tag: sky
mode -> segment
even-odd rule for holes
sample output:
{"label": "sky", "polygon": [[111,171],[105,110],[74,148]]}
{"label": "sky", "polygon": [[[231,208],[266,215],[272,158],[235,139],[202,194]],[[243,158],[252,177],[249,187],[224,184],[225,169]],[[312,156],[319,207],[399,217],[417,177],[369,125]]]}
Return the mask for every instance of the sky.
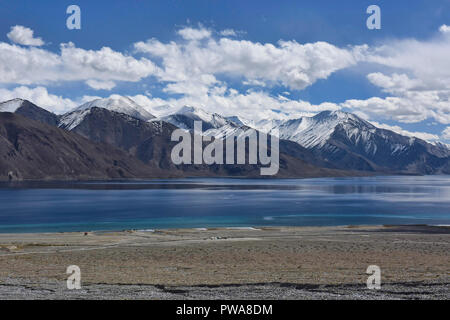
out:
{"label": "sky", "polygon": [[[64,113],[87,101],[116,94],[128,96],[157,116],[174,112],[186,104],[228,116],[235,115],[252,120],[293,118],[313,115],[324,110],[341,110],[354,113],[378,126],[431,141],[450,142],[450,0],[419,1],[331,0],[299,1],[174,0],[156,1],[133,0],[83,1],[50,1],[0,0],[0,101],[21,97],[56,113]],[[68,7],[74,4],[80,8],[81,29],[69,29],[66,24]],[[381,13],[381,29],[368,29],[366,22],[370,15],[366,11],[370,5],[378,5]]]}

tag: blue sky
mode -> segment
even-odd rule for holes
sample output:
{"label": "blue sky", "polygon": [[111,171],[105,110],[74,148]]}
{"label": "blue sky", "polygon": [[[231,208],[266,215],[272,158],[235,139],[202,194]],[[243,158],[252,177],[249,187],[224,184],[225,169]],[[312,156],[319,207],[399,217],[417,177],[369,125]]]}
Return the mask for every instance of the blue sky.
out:
{"label": "blue sky", "polygon": [[[201,1],[174,0],[158,1],[129,0],[125,1],[8,1],[0,0],[0,41],[4,46],[0,58],[0,73],[9,74],[22,54],[28,67],[14,75],[0,77],[0,100],[22,95],[55,112],[62,112],[93,97],[106,97],[112,94],[129,95],[155,113],[175,109],[185,104],[197,104],[207,110],[261,119],[265,117],[310,115],[330,107],[354,112],[377,124],[411,133],[429,133],[420,137],[450,142],[450,72],[442,71],[449,66],[450,31],[444,26],[450,26],[450,0],[422,1],[266,1],[205,0]],[[369,30],[366,26],[366,8],[373,3],[381,7],[381,30]],[[66,29],[66,7],[76,3],[81,9],[81,30]],[[43,45],[30,45],[23,42],[23,28],[7,36],[15,25],[33,30],[33,37],[42,39]],[[220,59],[219,65],[196,60],[200,54],[205,59]],[[61,44],[72,43],[63,58]],[[205,31],[200,38],[192,39],[192,33]],[[277,61],[272,67],[268,58],[273,54]],[[33,65],[34,59],[43,59],[39,66]],[[183,52],[177,55],[169,52],[169,48]],[[223,30],[233,30],[233,34],[224,35]],[[309,50],[318,55],[309,59]],[[288,48],[281,45],[280,40],[288,42]],[[72,67],[69,60],[79,58]],[[114,63],[125,64],[115,69]],[[105,47],[110,48],[108,52],[100,52]],[[220,51],[230,50],[222,57]],[[274,53],[269,44],[275,46]],[[93,64],[88,66],[89,58]]]}

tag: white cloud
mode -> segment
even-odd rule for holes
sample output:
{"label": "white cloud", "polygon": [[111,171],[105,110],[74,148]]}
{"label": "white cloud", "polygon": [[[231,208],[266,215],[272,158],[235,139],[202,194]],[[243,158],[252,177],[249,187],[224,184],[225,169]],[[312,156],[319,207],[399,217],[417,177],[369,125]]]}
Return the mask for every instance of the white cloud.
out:
{"label": "white cloud", "polygon": [[439,140],[439,136],[437,135],[424,132],[413,132],[402,129],[400,126],[383,124],[375,121],[368,121],[371,123],[375,126],[379,128],[386,129],[397,133],[406,136],[412,137],[416,137],[423,140],[432,142],[433,141]]}
{"label": "white cloud", "polygon": [[[382,67],[383,71],[368,74],[367,78],[373,84],[381,88],[381,90],[389,94],[386,98],[373,97],[366,100],[360,100],[350,99],[342,104],[355,110],[360,109],[365,113],[402,122],[419,122],[431,117],[442,124],[450,124],[450,37],[439,35],[430,40],[420,41],[412,39],[402,40],[393,40],[381,46],[372,48],[362,46],[358,56],[359,60],[369,62]],[[447,26],[443,25],[440,30],[447,30]]]}
{"label": "white cloud", "polygon": [[[149,58],[155,58],[162,63],[157,78],[166,84],[163,90],[167,93],[181,95],[181,98],[153,99],[140,95],[136,97],[140,104],[148,107],[150,112],[158,115],[168,110],[175,111],[186,104],[202,107],[211,112],[217,112],[228,115],[238,115],[245,118],[260,119],[267,117],[281,117],[288,113],[294,116],[321,111],[327,108],[335,109],[340,107],[334,104],[312,105],[308,102],[291,100],[283,96],[274,97],[263,91],[250,90],[246,93],[240,93],[236,90],[228,87],[228,83],[217,79],[221,75],[232,77],[244,85],[266,87],[280,84],[292,88],[303,88],[320,79],[326,78],[333,72],[355,63],[352,52],[346,49],[341,49],[324,42],[303,45],[294,41],[280,42],[276,45],[255,43],[248,41],[241,41],[224,38],[214,39],[210,30],[186,28],[179,31],[187,41],[163,43],[154,38],[144,42],[135,43],[136,51],[149,54]],[[199,42],[200,37],[205,41]],[[279,110],[279,113],[271,110]]]}
{"label": "white cloud", "polygon": [[450,60],[449,56],[450,48],[450,38],[445,36],[439,36],[427,41],[421,41],[413,39],[390,41],[379,47],[369,48],[363,52],[363,60],[404,71],[414,77],[420,79],[426,84],[433,88],[448,87],[448,80],[450,76]]}
{"label": "white cloud", "polygon": [[235,36],[238,34],[232,29],[225,29],[220,32],[220,36],[221,35],[225,37],[231,36]]}
{"label": "white cloud", "polygon": [[96,80],[99,81],[130,81],[134,82],[159,72],[155,64],[146,58],[136,59],[134,57],[117,52],[108,47],[104,47],[99,50],[87,50],[75,47],[73,43],[61,44],[59,54],[53,53],[47,50],[33,47],[26,48],[15,45],[0,42],[0,83],[23,84],[45,84],[55,82]]}
{"label": "white cloud", "polygon": [[41,87],[31,88],[25,86],[21,86],[15,88],[11,90],[0,88],[0,101],[10,100],[15,98],[19,98],[31,101],[33,103],[52,112],[58,113],[62,113],[77,106],[77,103],[69,99],[58,96],[53,94],[49,94],[45,87]]}
{"label": "white cloud", "polygon": [[175,112],[185,105],[190,105],[200,107],[209,112],[221,114],[225,116],[232,116],[236,115],[246,119],[256,120],[267,119],[285,119],[289,117],[298,117],[306,115],[312,115],[318,112],[326,110],[337,110],[341,108],[337,105],[332,103],[323,103],[319,105],[313,105],[308,102],[300,100],[291,100],[282,96],[274,97],[263,91],[250,91],[244,94],[240,93],[233,89],[228,89],[224,87],[217,87],[202,95],[184,96],[180,98],[171,98],[165,99],[148,97],[143,95],[131,96],[132,99],[156,116],[163,116]]}
{"label": "white cloud", "polygon": [[211,35],[211,31],[204,28],[198,28],[185,27],[187,28],[180,29],[178,32],[179,36],[180,34],[184,39],[189,40],[200,40],[205,38],[209,38]]}
{"label": "white cloud", "polygon": [[266,87],[266,83],[263,81],[253,79],[251,80],[246,80],[242,82],[243,85],[255,87]]}
{"label": "white cloud", "polygon": [[450,127],[446,127],[442,132],[441,137],[443,138],[441,139],[448,140],[450,141]]}
{"label": "white cloud", "polygon": [[444,24],[440,26],[439,30],[440,32],[445,34],[446,33],[450,33],[450,26]]}
{"label": "white cloud", "polygon": [[379,72],[371,73],[367,75],[368,80],[373,84],[383,89],[383,91],[393,93],[403,93],[406,91],[414,89],[418,89],[423,86],[423,82],[418,79],[411,79],[405,74],[399,74],[395,73],[390,76]]}
{"label": "white cloud", "polygon": [[40,86],[32,88],[25,86],[20,86],[10,90],[4,88],[0,88],[0,102],[18,98],[30,101],[40,107],[57,114],[62,114],[80,105],[93,100],[103,98],[99,96],[90,96],[86,95],[73,99],[65,98],[61,96],[49,93],[47,88]]}
{"label": "white cloud", "polygon": [[7,35],[8,38],[15,43],[22,45],[33,46],[40,46],[44,45],[44,41],[40,38],[34,38],[34,31],[31,29],[23,26],[17,25],[12,27],[11,26],[11,30]]}
{"label": "white cloud", "polygon": [[398,97],[392,96],[384,98],[374,97],[364,100],[350,99],[341,104],[341,106],[357,111],[361,111],[369,115],[377,116],[378,118],[389,119],[405,123],[413,123],[420,122],[429,118],[435,119],[439,123],[447,124],[450,123],[450,102],[448,96],[444,98],[434,91],[422,92],[413,92],[408,92],[403,96]]}
{"label": "white cloud", "polygon": [[110,90],[116,86],[115,82],[111,81],[101,81],[90,79],[92,80],[87,80],[86,83],[88,86],[96,90]]}
{"label": "white cloud", "polygon": [[[147,53],[152,57],[162,60],[162,71],[159,75],[161,81],[174,82],[190,81],[206,75],[212,76],[225,75],[246,81],[262,81],[268,85],[282,85],[294,89],[302,89],[312,84],[319,79],[325,79],[335,71],[354,65],[356,61],[352,51],[347,49],[342,49],[325,42],[300,44],[295,41],[279,41],[277,45],[269,43],[262,44],[249,41],[224,38],[214,39],[209,30],[186,28],[179,31],[186,40],[192,40],[184,43],[171,42],[163,43],[156,39],[135,43],[135,49],[139,52]],[[194,41],[201,38],[206,40],[202,42]]]}
{"label": "white cloud", "polygon": [[[348,108],[367,119],[388,119],[409,123],[431,119],[444,124],[450,124],[450,38],[447,31],[449,27],[444,25],[433,39],[424,42],[412,39],[390,41],[378,47],[370,47],[366,45],[340,48],[325,42],[306,43],[302,44],[295,41],[280,41],[276,43],[261,43],[230,38],[242,32],[228,29],[217,32],[203,27],[193,28],[189,27],[179,30],[176,40],[164,43],[156,39],[134,43],[135,51],[147,57],[136,57],[104,47],[98,50],[89,50],[76,47],[73,43],[61,44],[59,52],[53,52],[40,48],[23,46],[0,42],[0,83],[38,86],[33,89],[23,86],[11,90],[1,89],[0,100],[21,96],[53,111],[62,112],[94,97],[86,96],[72,100],[48,93],[42,85],[51,85],[66,81],[82,81],[94,90],[111,90],[121,81],[137,82],[152,75],[163,86],[162,90],[169,96],[165,99],[138,94],[132,98],[158,116],[172,112],[185,105],[199,106],[209,111],[251,119],[283,118],[314,114],[324,110]],[[351,99],[339,104],[326,102],[316,105],[300,100],[293,100],[286,94],[268,94],[268,88],[281,85],[282,91],[301,90],[339,70],[354,66],[362,62],[368,62],[369,70],[367,80],[381,89],[388,97],[374,97],[364,100]],[[397,126],[392,126],[399,133],[421,137],[427,140],[435,139],[436,135],[420,132],[408,132]],[[240,91],[232,87],[235,82],[245,85]],[[35,39],[31,30],[29,39]]]}

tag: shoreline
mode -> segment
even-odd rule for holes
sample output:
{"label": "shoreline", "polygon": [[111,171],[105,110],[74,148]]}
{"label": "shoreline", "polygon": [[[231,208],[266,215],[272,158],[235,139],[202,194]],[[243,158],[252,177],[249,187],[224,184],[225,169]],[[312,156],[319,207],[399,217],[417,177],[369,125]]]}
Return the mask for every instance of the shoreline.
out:
{"label": "shoreline", "polygon": [[[108,231],[96,232],[38,233],[0,234],[0,297],[6,299],[34,298],[55,299],[75,298],[80,299],[164,298],[171,299],[250,298],[257,299],[307,299],[311,298],[336,299],[342,298],[355,299],[446,299],[450,298],[450,227],[416,225],[396,226],[297,227],[221,228],[159,229],[152,231]],[[79,265],[82,277],[82,290],[71,291],[66,288],[66,268],[70,265]],[[368,265],[378,265],[381,269],[382,289],[373,291],[366,288]]]}
{"label": "shoreline", "polygon": [[234,230],[250,230],[261,231],[262,229],[273,228],[350,228],[367,228],[406,227],[440,228],[450,228],[450,224],[363,224],[359,225],[349,224],[338,225],[303,225],[299,226],[279,225],[264,225],[242,226],[214,226],[212,227],[206,226],[174,227],[170,228],[149,228],[139,229],[135,228],[127,229],[120,228],[114,229],[89,229],[89,228],[70,231],[46,231],[38,232],[32,231],[10,232],[4,232],[0,231],[0,239],[4,236],[10,235],[15,237],[21,235],[31,234],[36,235],[47,235],[58,234],[62,235],[67,234],[82,234],[86,233],[90,234],[97,233],[126,233],[139,232],[146,233],[178,231],[193,231],[191,230],[200,231]]}
{"label": "shoreline", "polygon": [[[301,179],[342,178],[374,177],[383,176],[428,176],[425,174],[416,173],[388,172],[377,172],[353,170],[335,169],[331,169],[338,171],[339,174],[310,176],[267,176],[263,175],[245,176],[223,176],[219,175],[193,176],[180,175],[166,176],[159,176],[136,178],[129,178],[125,179],[121,178],[112,178],[108,179],[90,178],[82,179],[76,178],[70,179],[72,178],[63,179],[59,178],[39,179],[13,179],[11,180],[6,178],[0,179],[0,184],[29,183],[51,183],[102,182],[141,182],[159,180],[193,179],[240,179],[247,180],[251,179],[258,180],[272,180],[276,179],[283,180]],[[429,176],[448,176],[445,174],[433,174]]]}
{"label": "shoreline", "polygon": [[238,180],[259,180],[263,181],[270,180],[301,180],[310,179],[314,180],[319,179],[332,179],[336,178],[343,179],[379,177],[425,177],[429,176],[431,177],[438,176],[449,177],[449,174],[426,174],[406,173],[396,172],[392,173],[386,172],[376,172],[354,171],[349,171],[355,173],[355,175],[316,176],[283,177],[269,176],[176,176],[160,177],[138,178],[133,178],[125,179],[121,178],[101,179],[96,178],[88,179],[33,179],[11,180],[0,180],[0,185],[28,183],[52,183],[57,184],[90,183],[94,182],[103,183],[117,183],[140,182],[152,182],[160,180],[161,181],[167,180],[168,181],[192,179],[196,180],[203,179],[215,179]]}

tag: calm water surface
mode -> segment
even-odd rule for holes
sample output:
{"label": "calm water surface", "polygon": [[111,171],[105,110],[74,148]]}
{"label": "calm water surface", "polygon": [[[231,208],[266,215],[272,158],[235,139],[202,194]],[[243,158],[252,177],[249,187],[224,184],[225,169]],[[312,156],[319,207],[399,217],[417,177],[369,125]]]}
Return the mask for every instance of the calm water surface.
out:
{"label": "calm water surface", "polygon": [[158,180],[138,182],[38,183],[0,184],[0,232],[44,232],[170,228],[203,227],[239,227],[262,226],[311,226],[377,224],[450,224],[450,176],[426,176],[422,177],[395,176],[389,177],[302,179],[275,180],[249,179],[202,179]]}

